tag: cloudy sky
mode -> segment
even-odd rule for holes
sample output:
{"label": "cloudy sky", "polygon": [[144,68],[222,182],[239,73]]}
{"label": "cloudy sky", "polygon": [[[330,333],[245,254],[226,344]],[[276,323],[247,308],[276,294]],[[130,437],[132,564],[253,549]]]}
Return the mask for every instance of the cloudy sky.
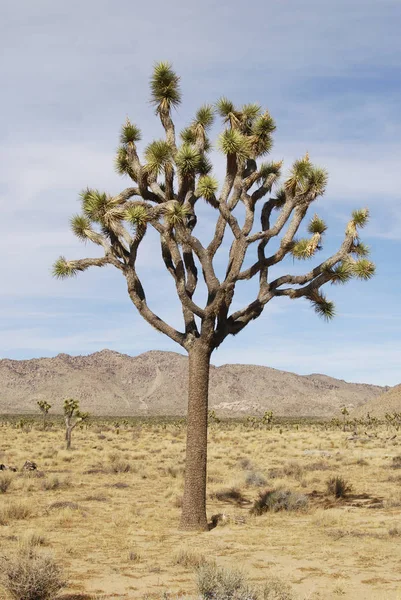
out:
{"label": "cloudy sky", "polygon": [[[285,167],[308,150],[313,161],[330,171],[329,187],[315,209],[330,224],[322,253],[332,252],[340,243],[349,213],[355,208],[369,206],[372,220],[362,234],[377,265],[377,277],[369,283],[356,282],[326,290],[337,306],[337,318],[328,324],[317,317],[305,301],[277,301],[268,305],[262,317],[215,352],[213,363],[241,362],[262,364],[303,374],[321,372],[347,380],[393,385],[401,382],[401,160],[400,133],[401,3],[397,0],[268,0],[255,0],[251,3],[178,0],[145,2],[100,0],[57,2],[51,0],[3,2],[0,27],[1,61],[0,197],[1,205],[0,236],[0,356],[19,359],[68,353],[85,354],[107,348],[133,355],[152,349],[182,350],[142,321],[130,303],[122,276],[111,268],[87,272],[74,280],[58,281],[51,278],[51,265],[60,254],[72,258],[94,255],[95,250],[78,242],[69,231],[68,218],[78,211],[78,192],[88,185],[115,193],[130,184],[114,173],[113,160],[120,126],[127,115],[141,126],[145,143],[162,133],[149,102],[148,80],[155,60],[170,60],[182,79],[183,102],[176,115],[177,125],[186,125],[199,105],[226,95],[237,103],[257,101],[269,109],[278,124],[272,158],[285,160]],[[180,314],[171,285],[159,261],[158,248],[150,235],[139,258],[151,308],[179,327]],[[253,299],[255,287],[243,285],[238,291],[237,306]],[[207,239],[212,213],[205,212],[201,234]],[[222,175],[222,158],[216,154],[216,175]]]}

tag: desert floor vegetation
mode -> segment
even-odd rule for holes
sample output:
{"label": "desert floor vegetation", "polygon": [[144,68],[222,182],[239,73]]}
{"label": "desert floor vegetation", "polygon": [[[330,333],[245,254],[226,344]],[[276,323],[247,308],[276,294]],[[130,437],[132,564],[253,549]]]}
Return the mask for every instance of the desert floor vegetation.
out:
{"label": "desert floor vegetation", "polygon": [[[65,450],[62,422],[50,424],[44,432],[40,419],[32,423],[6,419],[0,425],[0,464],[18,466],[18,472],[2,471],[0,501],[0,558],[16,561],[22,547],[33,546],[35,555],[61,566],[66,585],[57,598],[73,600],[199,597],[199,576],[208,590],[207,572],[241,568],[250,590],[265,590],[259,598],[327,599],[331,598],[389,600],[401,599],[401,437],[381,426],[355,436],[339,427],[318,423],[277,423],[270,429],[239,421],[211,423],[209,437],[208,516],[213,527],[209,532],[197,533],[179,531],[185,452],[185,426],[182,420],[120,420],[118,426],[111,420],[96,420],[75,429],[71,451]],[[37,471],[20,471],[26,460],[35,461]],[[346,494],[337,497],[332,483],[346,485]],[[0,591],[0,597],[9,599],[5,590]],[[216,575],[219,587],[223,580]],[[242,596],[234,590],[232,597]]]}

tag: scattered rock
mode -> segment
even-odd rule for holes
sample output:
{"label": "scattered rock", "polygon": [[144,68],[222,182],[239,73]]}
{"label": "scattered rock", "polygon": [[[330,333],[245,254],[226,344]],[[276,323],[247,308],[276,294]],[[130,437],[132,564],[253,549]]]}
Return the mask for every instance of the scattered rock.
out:
{"label": "scattered rock", "polygon": [[33,471],[37,470],[37,464],[34,462],[27,460],[24,464],[22,468],[23,471]]}

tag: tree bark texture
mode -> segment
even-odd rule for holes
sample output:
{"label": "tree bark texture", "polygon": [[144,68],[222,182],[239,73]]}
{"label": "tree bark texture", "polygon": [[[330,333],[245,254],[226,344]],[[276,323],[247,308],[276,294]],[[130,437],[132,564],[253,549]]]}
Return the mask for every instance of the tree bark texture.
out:
{"label": "tree bark texture", "polygon": [[206,490],[208,403],[209,376],[211,351],[199,341],[189,352],[189,374],[186,453],[185,476],[184,492],[180,528],[186,530],[208,530],[206,511]]}

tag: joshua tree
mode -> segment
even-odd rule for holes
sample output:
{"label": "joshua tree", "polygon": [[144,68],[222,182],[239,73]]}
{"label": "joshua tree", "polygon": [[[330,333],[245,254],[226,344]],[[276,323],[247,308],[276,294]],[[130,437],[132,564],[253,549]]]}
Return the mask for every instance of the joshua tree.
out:
{"label": "joshua tree", "polygon": [[89,413],[80,412],[79,407],[79,401],[71,398],[64,401],[64,414],[66,429],[66,448],[68,451],[71,447],[71,438],[73,429],[80,423],[85,420],[89,417]]}
{"label": "joshua tree", "polygon": [[347,408],[345,406],[341,409],[341,413],[343,416],[343,431],[345,432],[346,430],[347,416],[349,416],[349,412]]}
{"label": "joshua tree", "polygon": [[[261,314],[270,301],[281,297],[307,299],[318,314],[329,320],[334,316],[334,306],[320,290],[325,283],[345,283],[353,277],[368,279],[374,274],[374,265],[366,258],[367,248],[359,239],[358,231],[368,220],[368,209],[354,211],[338,251],[302,275],[289,273],[273,279],[268,270],[288,257],[305,261],[321,251],[326,225],[315,213],[307,225],[308,237],[296,237],[310,206],[326,191],[327,171],[314,165],[307,154],[295,162],[280,188],[278,184],[282,162],[258,162],[270,151],[275,123],[268,111],[253,103],[238,107],[223,97],[214,106],[204,105],[197,112],[192,122],[181,131],[178,141],[171,111],[181,103],[179,78],[168,63],[155,64],[150,84],[152,101],[165,132],[164,138],[149,142],[142,155],[137,147],[142,132],[128,118],[122,128],[116,162],[117,171],[133,180],[134,185],[113,196],[90,187],[81,193],[82,213],[71,218],[72,230],[80,240],[93,242],[104,250],[103,257],[72,260],[60,257],[54,265],[54,276],[61,278],[72,276],[91,267],[114,266],[125,277],[129,296],[139,313],[149,324],[181,346],[189,354],[189,382],[185,481],[181,525],[184,529],[206,529],[206,471],[209,368],[212,353],[229,335],[236,335]],[[183,328],[180,332],[151,310],[137,270],[138,250],[149,228],[153,228],[160,236],[161,258],[175,285],[177,295],[182,306]],[[213,176],[209,153],[212,147],[208,134],[216,114],[223,120],[223,130],[216,145],[226,158],[226,167],[221,183]],[[195,235],[198,204],[204,200],[214,210],[215,222],[209,243],[204,243]],[[257,296],[248,306],[230,312],[237,283],[253,279],[259,282]],[[216,269],[217,255],[220,263],[225,249],[223,241],[227,232],[231,242],[223,277]],[[199,267],[207,293],[206,302],[202,306],[198,295]],[[255,219],[260,217],[260,228],[254,230]],[[268,252],[270,242],[275,243],[272,252]],[[253,250],[255,258],[249,262]]]}
{"label": "joshua tree", "polygon": [[46,421],[49,410],[50,410],[51,406],[47,401],[43,400],[40,400],[36,402],[43,416],[43,430],[45,430],[46,426]]}

